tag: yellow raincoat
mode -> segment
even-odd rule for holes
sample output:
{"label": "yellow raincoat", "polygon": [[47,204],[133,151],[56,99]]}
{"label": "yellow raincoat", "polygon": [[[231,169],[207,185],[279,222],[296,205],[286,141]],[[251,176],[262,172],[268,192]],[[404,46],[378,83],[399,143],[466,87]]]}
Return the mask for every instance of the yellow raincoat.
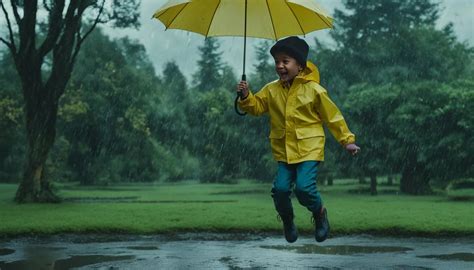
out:
{"label": "yellow raincoat", "polygon": [[269,112],[271,128],[269,137],[271,142],[272,152],[275,159],[290,164],[311,160],[324,161],[324,153],[325,135],[323,127],[324,122],[337,141],[343,145],[355,142],[355,136],[350,131],[340,111],[328,96],[327,92],[319,83],[319,72],[316,66],[308,60],[306,69],[296,76],[290,88],[284,88],[280,81],[271,82],[265,86],[255,95],[250,92],[246,99],[239,101],[239,107],[244,111],[256,116]]}

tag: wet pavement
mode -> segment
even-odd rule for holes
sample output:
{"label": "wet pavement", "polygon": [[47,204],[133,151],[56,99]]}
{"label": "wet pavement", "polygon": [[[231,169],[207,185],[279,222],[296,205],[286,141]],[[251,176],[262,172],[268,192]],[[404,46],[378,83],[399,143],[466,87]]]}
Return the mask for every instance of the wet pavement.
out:
{"label": "wet pavement", "polygon": [[107,235],[63,235],[35,238],[18,238],[0,241],[0,270],[17,269],[146,269],[457,269],[474,269],[474,238],[463,239],[395,238],[367,236],[368,235],[337,237],[329,239],[323,243],[317,243],[309,236],[303,236],[294,244],[287,244],[282,237],[274,235],[187,233],[176,235],[141,236]]}

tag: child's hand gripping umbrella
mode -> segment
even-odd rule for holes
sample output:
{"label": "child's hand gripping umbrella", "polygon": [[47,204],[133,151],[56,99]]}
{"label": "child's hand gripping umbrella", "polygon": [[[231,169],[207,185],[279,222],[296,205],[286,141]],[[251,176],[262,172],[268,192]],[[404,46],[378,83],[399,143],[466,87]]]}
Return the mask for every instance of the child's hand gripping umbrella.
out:
{"label": "child's hand gripping umbrella", "polygon": [[[308,0],[187,0],[170,0],[161,7],[153,16],[164,24],[167,29],[179,29],[201,34],[206,37],[217,36],[244,36],[243,68],[242,81],[246,81],[245,69],[246,49],[246,37],[251,37],[277,40],[283,37],[294,35],[303,35],[318,30],[332,27],[332,18],[317,5],[315,1]],[[235,101],[235,110],[240,115],[246,115],[237,109],[238,94]]]}

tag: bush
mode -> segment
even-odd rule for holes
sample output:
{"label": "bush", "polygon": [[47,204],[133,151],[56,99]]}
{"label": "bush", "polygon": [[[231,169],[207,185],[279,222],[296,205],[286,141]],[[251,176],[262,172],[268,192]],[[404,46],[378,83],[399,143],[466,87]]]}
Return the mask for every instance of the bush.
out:
{"label": "bush", "polygon": [[453,190],[466,189],[474,189],[474,178],[469,178],[465,179],[460,179],[450,182],[446,189],[447,189],[447,191]]}

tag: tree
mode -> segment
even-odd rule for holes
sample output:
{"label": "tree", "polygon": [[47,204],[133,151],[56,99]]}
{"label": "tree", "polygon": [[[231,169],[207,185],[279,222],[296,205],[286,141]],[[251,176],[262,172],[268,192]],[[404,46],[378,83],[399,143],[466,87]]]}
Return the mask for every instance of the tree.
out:
{"label": "tree", "polygon": [[[381,174],[391,173],[393,169],[395,161],[392,153],[393,149],[399,147],[397,143],[397,139],[391,126],[387,123],[387,119],[391,116],[399,105],[397,97],[400,95],[400,89],[391,85],[379,86],[371,86],[364,84],[360,84],[352,87],[344,105],[343,111],[347,114],[347,118],[351,120],[351,128],[357,137],[358,144],[362,145],[362,150],[357,158],[358,162],[351,169],[362,176],[366,176],[370,178],[371,194],[376,196],[377,190],[377,176]],[[346,160],[349,158],[339,156],[339,160]],[[340,163],[351,165],[351,163],[345,162]]]}
{"label": "tree", "polygon": [[196,97],[188,88],[185,77],[175,62],[167,62],[163,71],[161,88],[159,86],[160,109],[155,111],[153,114],[152,128],[153,132],[160,135],[160,140],[176,143],[178,146],[182,144],[186,145],[188,140],[187,133],[182,131],[186,130],[189,125],[188,120],[188,115],[192,114],[192,101],[191,99]]}
{"label": "tree", "polygon": [[[384,84],[390,82],[429,80],[444,82],[458,79],[467,65],[469,50],[465,44],[460,44],[456,39],[451,24],[446,25],[442,30],[436,30],[436,22],[439,17],[439,4],[429,0],[392,0],[382,1],[364,0],[360,1],[344,0],[345,11],[336,10],[334,16],[337,23],[335,30],[331,33],[337,45],[337,49],[333,54],[329,74],[341,74],[343,79],[350,85],[360,83]],[[345,89],[336,89],[341,92]]]}
{"label": "tree", "polygon": [[[72,173],[68,178],[84,185],[99,184],[107,184],[120,181],[150,181],[158,178],[158,166],[155,160],[162,156],[156,153],[155,143],[151,130],[150,119],[152,114],[161,103],[158,98],[157,90],[160,84],[152,65],[146,56],[145,48],[137,42],[127,39],[111,40],[98,29],[90,35],[78,56],[77,65],[73,73],[65,95],[61,98],[58,125],[62,141],[69,146],[64,164],[57,164],[65,173],[68,169]],[[57,154],[58,149],[54,149],[53,154]]]}
{"label": "tree", "polygon": [[[388,119],[398,119],[402,110],[404,116],[410,119],[421,119],[439,104],[438,98],[441,94],[437,92],[444,84],[458,80],[469,74],[469,65],[472,65],[472,48],[457,41],[450,23],[440,30],[436,29],[436,22],[439,17],[439,4],[430,0],[390,0],[384,1],[362,0],[344,0],[345,10],[336,10],[334,18],[337,23],[332,35],[337,45],[335,51],[322,46],[316,53],[316,59],[321,59],[322,82],[331,90],[335,91],[336,103],[345,104],[348,98],[349,119],[353,119],[356,124],[358,138],[366,141],[370,155],[366,155],[364,150],[360,158],[365,173],[372,174],[402,172],[402,191],[412,194],[419,194],[429,192],[429,178],[436,178],[430,173],[431,165],[420,161],[426,153],[420,150],[425,143],[415,139],[423,138],[427,129],[420,127],[415,130],[403,124],[412,123],[404,119],[388,127]],[[433,103],[424,107],[416,98],[420,96],[433,97]],[[393,91],[401,93],[399,97],[377,92]],[[410,136],[401,136],[409,134],[401,128],[413,131]],[[399,105],[405,101],[401,97],[406,97],[407,104]],[[384,157],[383,153],[388,150],[390,154]],[[386,122],[380,126],[379,118]],[[387,163],[392,164],[392,168],[387,168]],[[426,82],[430,82],[430,87],[426,87]],[[350,87],[357,84],[362,87]],[[372,92],[364,98],[362,96]]]}
{"label": "tree", "polygon": [[264,85],[276,79],[277,78],[274,65],[272,61],[273,60],[270,56],[269,50],[271,45],[270,41],[261,41],[256,47],[256,63],[254,66],[255,70],[255,74],[252,75],[250,80],[252,84],[251,86],[253,91],[257,91],[261,89]]}
{"label": "tree", "polygon": [[[53,192],[50,180],[46,176],[46,161],[56,136],[56,125],[59,101],[65,90],[72,73],[77,55],[84,41],[95,28],[98,23],[111,22],[117,27],[138,26],[138,0],[129,1],[125,4],[117,0],[113,0],[109,6],[105,6],[106,1],[80,0],[67,2],[63,0],[45,0],[41,6],[37,0],[25,1],[11,0],[10,5],[11,12],[7,12],[7,7],[3,0],[0,0],[0,6],[5,17],[8,30],[8,38],[1,37],[0,41],[8,47],[14,60],[15,66],[21,81],[22,89],[25,105],[26,130],[27,144],[26,165],[23,176],[15,197],[16,202],[58,202],[60,198]],[[42,18],[39,12],[44,9],[48,18]],[[9,19],[13,13],[13,21]],[[44,35],[40,30],[44,29]]]}
{"label": "tree", "polygon": [[463,80],[445,84],[439,84],[432,82],[421,82],[410,86],[402,85],[397,108],[386,120],[397,137],[398,147],[392,149],[392,153],[398,162],[394,165],[399,168],[402,174],[400,186],[402,192],[413,194],[425,194],[431,192],[430,182],[437,181],[447,185],[448,181],[461,177],[467,177],[472,176],[473,150],[472,142],[473,134],[472,128],[473,120],[472,114],[473,110],[471,105],[474,99],[473,81]]}
{"label": "tree", "polygon": [[474,94],[472,80],[463,80],[446,84],[441,84],[431,81],[408,84],[407,83],[378,86],[359,85],[351,88],[351,93],[347,99],[344,110],[354,122],[354,130],[358,137],[363,150],[358,158],[358,167],[362,169],[366,175],[372,177],[378,174],[383,174],[401,173],[400,190],[405,193],[417,195],[431,193],[430,183],[435,181],[446,186],[452,179],[472,176],[472,168],[473,156],[468,153],[472,152],[472,106],[467,105],[473,102]]}
{"label": "tree", "polygon": [[200,57],[197,64],[198,66],[198,71],[194,75],[194,79],[196,83],[196,88],[200,91],[207,91],[215,89],[222,85],[221,81],[223,64],[221,58],[221,52],[219,51],[220,45],[217,39],[213,38],[205,38],[203,46],[199,47]]}

